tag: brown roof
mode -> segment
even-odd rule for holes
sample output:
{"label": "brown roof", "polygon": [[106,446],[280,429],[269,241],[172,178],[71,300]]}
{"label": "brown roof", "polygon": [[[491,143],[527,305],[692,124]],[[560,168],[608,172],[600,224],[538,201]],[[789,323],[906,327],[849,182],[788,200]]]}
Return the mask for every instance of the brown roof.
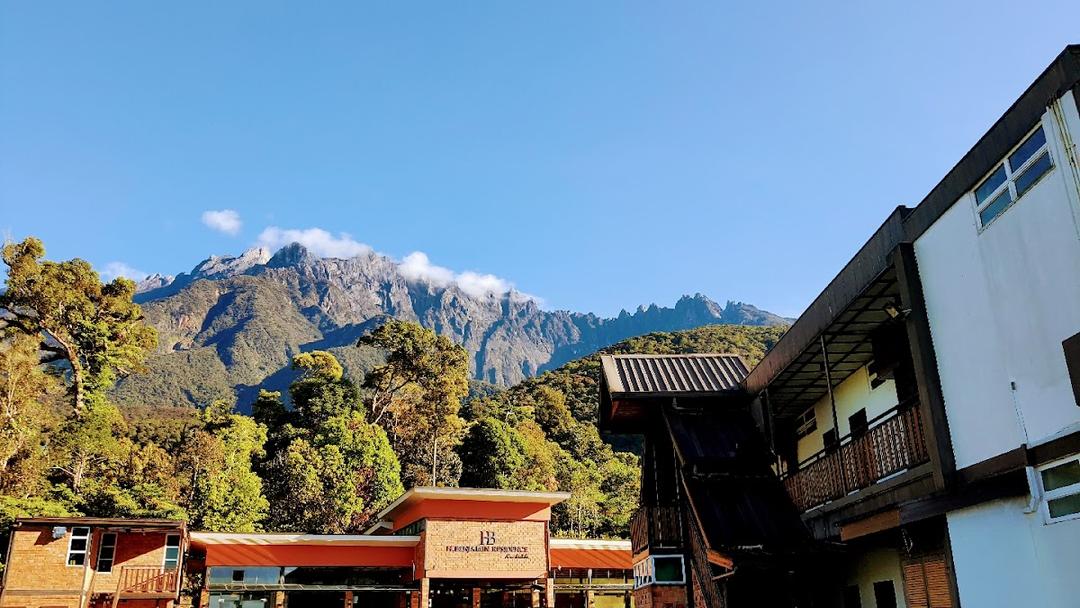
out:
{"label": "brown roof", "polygon": [[16,518],[14,527],[41,525],[52,526],[82,526],[135,528],[180,529],[186,526],[185,522],[177,520],[157,519],[122,518],[102,518],[74,516],[70,517],[34,517]]}
{"label": "brown roof", "polygon": [[662,395],[726,393],[739,389],[738,385],[747,376],[748,368],[738,355],[723,353],[709,354],[629,355],[602,355],[601,360],[604,379],[611,395]]}

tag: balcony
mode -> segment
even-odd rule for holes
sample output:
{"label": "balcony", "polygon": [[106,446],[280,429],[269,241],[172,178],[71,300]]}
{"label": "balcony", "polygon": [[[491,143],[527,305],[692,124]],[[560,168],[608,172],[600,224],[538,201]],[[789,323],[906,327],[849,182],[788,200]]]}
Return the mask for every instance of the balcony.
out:
{"label": "balcony", "polygon": [[866,488],[884,479],[929,461],[918,405],[902,404],[869,421],[868,429],[857,436],[848,435],[842,438],[838,446],[822,450],[800,463],[798,469],[783,477],[783,483],[794,504],[803,512]]}
{"label": "balcony", "polygon": [[631,521],[631,538],[633,554],[637,554],[647,549],[672,548],[679,548],[683,546],[682,529],[680,519],[680,512],[678,506],[642,506],[635,513]]}
{"label": "balcony", "polygon": [[113,607],[122,599],[163,599],[174,598],[179,595],[180,573],[179,568],[166,568],[154,566],[123,566],[120,570],[116,592],[113,596]]}

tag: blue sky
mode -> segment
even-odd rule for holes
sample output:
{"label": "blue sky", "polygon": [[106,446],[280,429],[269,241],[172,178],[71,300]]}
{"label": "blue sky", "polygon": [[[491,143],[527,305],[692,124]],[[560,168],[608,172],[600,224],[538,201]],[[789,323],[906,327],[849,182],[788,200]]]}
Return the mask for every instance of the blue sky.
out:
{"label": "blue sky", "polygon": [[[635,2],[359,3],[81,3],[1,2],[0,18],[0,229],[11,238],[39,235],[53,258],[84,257],[103,270],[112,262],[148,272],[183,272],[211,253],[233,253],[304,230],[329,251],[354,251],[360,242],[399,260],[418,250],[440,268],[492,274],[544,299],[546,306],[610,314],[648,302],[670,304],[684,292],[748,301],[782,314],[798,315],[897,204],[916,204],[1068,42],[1080,42],[1080,3],[951,3],[639,3]],[[204,211],[235,210],[240,226],[216,215],[218,231],[203,223]]]}

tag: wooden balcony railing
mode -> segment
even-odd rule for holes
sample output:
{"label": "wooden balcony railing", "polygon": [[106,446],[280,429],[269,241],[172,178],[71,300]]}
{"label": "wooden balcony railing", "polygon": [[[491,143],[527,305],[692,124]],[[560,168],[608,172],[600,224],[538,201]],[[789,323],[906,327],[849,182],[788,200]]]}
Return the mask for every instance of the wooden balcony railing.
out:
{"label": "wooden balcony railing", "polygon": [[161,597],[161,598],[174,597],[178,595],[180,578],[178,568],[168,568],[149,566],[122,566],[118,580],[117,591],[114,597],[118,599],[122,596]]}
{"label": "wooden balcony railing", "polygon": [[682,529],[680,522],[680,512],[678,506],[642,506],[635,513],[631,521],[631,530],[632,552],[636,554],[648,548],[677,548],[683,546]]}
{"label": "wooden balcony railing", "polygon": [[792,500],[802,512],[870,486],[885,478],[928,461],[929,457],[919,411],[917,405],[905,404],[887,411],[870,422],[868,430],[856,437],[850,435],[843,437],[838,447],[822,450],[802,462],[797,470],[784,476],[784,484]]}

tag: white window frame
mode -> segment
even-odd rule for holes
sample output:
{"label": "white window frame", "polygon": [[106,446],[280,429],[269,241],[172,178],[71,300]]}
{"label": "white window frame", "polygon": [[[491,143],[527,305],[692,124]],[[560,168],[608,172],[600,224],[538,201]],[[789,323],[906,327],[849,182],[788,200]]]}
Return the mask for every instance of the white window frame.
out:
{"label": "white window frame", "polygon": [[[806,437],[813,433],[817,430],[816,411],[815,406],[811,406],[796,418],[798,425],[796,428],[796,436],[798,440]],[[808,413],[810,419],[805,419]]]}
{"label": "white window frame", "polygon": [[1080,461],[1080,454],[1076,454],[1039,466],[1036,470],[1040,493],[1042,497],[1040,508],[1046,525],[1080,519],[1080,512],[1065,515],[1058,517],[1051,517],[1049,510],[1049,502],[1052,500],[1080,494],[1080,482],[1063,487],[1048,491],[1044,487],[1042,472],[1060,465],[1075,461]]}
{"label": "white window frame", "polygon": [[[97,551],[97,559],[95,565],[95,571],[102,573],[111,573],[116,560],[116,551],[118,540],[118,534],[115,532],[103,532],[100,537],[100,541]],[[106,560],[109,565],[109,569],[104,571],[100,569],[103,558],[103,553],[107,548],[112,550],[111,556]],[[112,541],[111,545],[106,542],[107,537],[112,537]]]}
{"label": "white window frame", "polygon": [[[166,541],[164,546],[162,566],[163,570],[178,569],[182,560],[182,540],[180,534],[168,534],[166,537]],[[170,547],[169,542],[170,538],[177,538],[177,543],[175,546],[177,550],[176,563],[171,566],[169,564],[168,552]]]}
{"label": "white window frame", "polygon": [[[634,576],[633,588],[638,589],[652,585],[685,585],[687,580],[686,571],[686,563],[683,555],[679,554],[660,554],[662,555],[649,556],[633,565],[633,578]],[[656,570],[655,563],[655,558],[668,559],[678,559],[680,564],[680,569],[681,579],[678,581],[657,581],[655,575]]]}
{"label": "white window frame", "polygon": [[[65,566],[70,567],[86,567],[89,559],[91,547],[92,528],[84,526],[71,527],[67,551],[65,555]],[[85,539],[86,544],[83,550],[72,550],[73,541],[77,539]],[[71,564],[71,557],[75,554],[83,554],[83,564]],[[76,535],[77,530],[86,530],[85,535]]]}
{"label": "white window frame", "polygon": [[[1052,130],[1045,128],[1041,121],[1038,125],[1025,134],[1013,148],[997,163],[993,167],[978,183],[971,191],[975,214],[975,218],[979,234],[984,231],[1016,204],[1023,195],[1017,196],[1014,177],[1021,175],[1046,153],[1050,161],[1050,168],[1025,190],[1025,195],[1047,176],[1051,174],[1056,167],[1055,159],[1050,147]],[[1044,135],[1044,144],[1032,153],[1026,161],[1017,169],[1010,166],[1009,157],[1014,153],[1031,137],[1041,129]],[[989,194],[981,204],[978,200],[976,191],[1000,168],[1005,168],[1005,180],[999,187]],[[1000,212],[986,223],[983,223],[981,213],[997,199],[1006,189],[1009,193],[1011,200]]]}

